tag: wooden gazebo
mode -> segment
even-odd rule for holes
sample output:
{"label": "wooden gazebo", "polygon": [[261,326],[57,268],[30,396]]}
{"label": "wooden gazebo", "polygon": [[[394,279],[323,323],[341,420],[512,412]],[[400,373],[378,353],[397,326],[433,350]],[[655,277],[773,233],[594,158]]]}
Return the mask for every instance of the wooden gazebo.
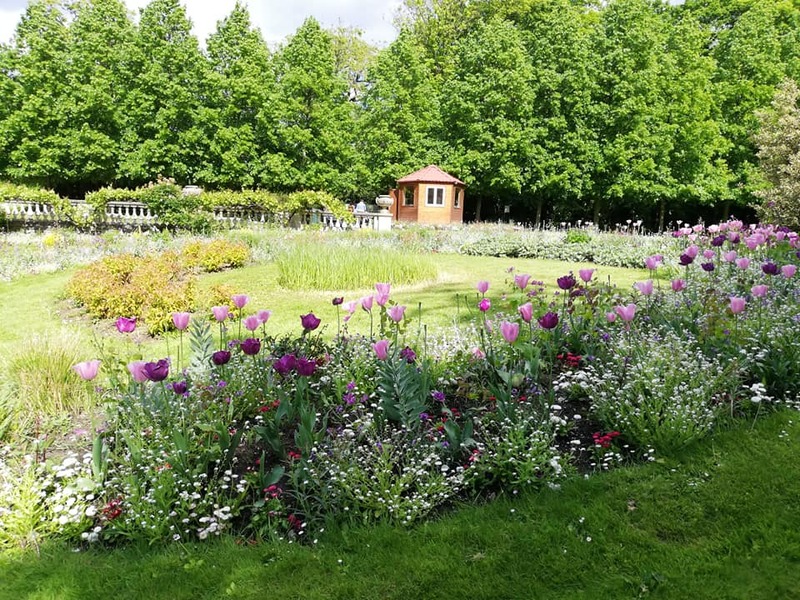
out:
{"label": "wooden gazebo", "polygon": [[392,211],[396,221],[415,222],[426,224],[441,224],[462,223],[465,192],[465,184],[455,177],[445,172],[436,165],[431,165],[398,179],[396,188],[390,192],[394,199]]}

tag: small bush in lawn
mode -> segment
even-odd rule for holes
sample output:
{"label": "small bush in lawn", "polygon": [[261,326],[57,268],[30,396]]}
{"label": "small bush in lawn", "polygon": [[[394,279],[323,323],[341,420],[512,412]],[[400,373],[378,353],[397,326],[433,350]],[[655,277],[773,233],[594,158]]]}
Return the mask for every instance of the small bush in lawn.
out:
{"label": "small bush in lawn", "polygon": [[328,290],[361,289],[369,287],[376,281],[390,281],[395,284],[409,284],[436,278],[435,266],[429,257],[389,249],[373,252],[340,246],[330,248],[308,245],[299,245],[276,258],[276,263],[279,271],[278,280],[279,284],[288,289],[319,289]]}
{"label": "small bush in lawn", "polygon": [[154,334],[163,333],[171,327],[171,316],[172,312],[191,311],[195,303],[195,278],[187,269],[176,253],[166,252],[156,257],[136,257],[132,255],[120,255],[105,258],[78,271],[67,286],[67,293],[95,318],[140,317],[146,322],[149,333]]}
{"label": "small bush in lawn", "polygon": [[90,387],[73,372],[71,367],[82,360],[85,342],[78,334],[62,332],[56,334],[33,337],[27,340],[13,353],[4,358],[0,366],[4,375],[6,390],[5,394],[9,400],[9,411],[26,416],[51,416],[67,413],[82,413],[96,404]]}
{"label": "small bush in lawn", "polygon": [[250,251],[246,244],[228,241],[220,238],[207,243],[196,241],[190,243],[183,249],[182,254],[187,266],[197,268],[206,272],[216,272],[224,269],[242,267],[248,259]]}
{"label": "small bush in lawn", "polygon": [[584,243],[590,242],[592,238],[589,232],[584,229],[576,229],[574,228],[567,231],[565,238],[565,242],[569,244]]}

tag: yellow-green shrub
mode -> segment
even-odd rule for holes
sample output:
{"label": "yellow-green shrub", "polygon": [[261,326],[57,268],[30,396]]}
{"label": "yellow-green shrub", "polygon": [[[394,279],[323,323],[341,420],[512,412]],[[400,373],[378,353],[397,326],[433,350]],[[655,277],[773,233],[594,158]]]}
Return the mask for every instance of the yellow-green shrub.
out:
{"label": "yellow-green shrub", "polygon": [[233,242],[223,239],[216,239],[207,243],[198,241],[192,242],[185,246],[182,253],[187,266],[197,268],[207,272],[214,272],[229,268],[242,267],[249,258],[250,252],[246,244],[239,242]]}
{"label": "yellow-green shrub", "polygon": [[138,257],[128,254],[107,257],[78,271],[67,286],[67,293],[87,310],[95,318],[138,317],[145,322],[149,333],[154,334],[162,333],[171,327],[171,313],[178,311],[191,311],[195,305],[196,281],[178,253],[166,252],[159,256],[151,257]]}

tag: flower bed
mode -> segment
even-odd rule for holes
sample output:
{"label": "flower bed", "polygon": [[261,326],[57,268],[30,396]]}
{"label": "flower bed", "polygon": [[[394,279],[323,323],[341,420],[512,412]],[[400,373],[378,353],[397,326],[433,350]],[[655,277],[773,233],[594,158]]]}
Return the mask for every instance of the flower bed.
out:
{"label": "flower bed", "polygon": [[[472,324],[435,337],[410,324],[405,307],[394,302],[390,284],[376,284],[374,294],[355,299],[333,298],[340,316],[332,343],[320,337],[320,319],[310,312],[299,319],[297,335],[277,339],[269,333],[270,311],[251,309],[247,295],[237,295],[207,315],[175,313],[172,324],[181,332],[180,350],[170,359],[134,361],[121,370],[102,356],[99,366],[110,382],[101,391],[107,406],[107,424],[91,435],[91,453],[68,458],[42,480],[44,517],[51,531],[88,541],[203,539],[229,532],[260,539],[275,537],[314,540],[320,530],[337,522],[414,524],[453,503],[543,485],[557,486],[563,477],[673,452],[712,432],[721,420],[743,416],[754,418],[768,406],[800,404],[800,343],[792,333],[800,316],[796,273],[798,236],[781,228],[748,228],[730,221],[715,227],[676,231],[674,256],[651,255],[644,263],[653,276],[626,292],[597,279],[591,267],[559,277],[553,294],[529,274],[513,272],[506,290],[486,281],[476,282]],[[370,337],[349,335],[348,326],[354,318],[370,321]],[[78,375],[91,381],[99,374],[97,361],[78,364]],[[121,322],[120,332],[131,331],[131,323]]]}

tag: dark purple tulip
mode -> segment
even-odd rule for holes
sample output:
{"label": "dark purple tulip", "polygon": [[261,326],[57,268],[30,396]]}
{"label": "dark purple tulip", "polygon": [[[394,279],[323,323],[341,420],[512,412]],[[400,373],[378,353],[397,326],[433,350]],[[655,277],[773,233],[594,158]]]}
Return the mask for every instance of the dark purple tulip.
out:
{"label": "dark purple tulip", "polygon": [[741,237],[740,239],[740,234],[736,232],[730,232],[728,238],[731,243],[732,244],[736,244],[740,243]]}
{"label": "dark purple tulip", "polygon": [[344,297],[334,297],[332,300],[332,305],[334,306],[338,306],[344,303]]}
{"label": "dark purple tulip", "polygon": [[120,333],[130,333],[134,331],[136,327],[136,318],[120,317],[116,320],[115,325],[117,329]]}
{"label": "dark purple tulip", "polygon": [[273,367],[279,374],[284,375],[288,374],[291,371],[296,368],[297,364],[297,360],[294,354],[287,354],[282,357],[273,363]]}
{"label": "dark purple tulip", "polygon": [[155,362],[148,362],[143,366],[142,370],[146,378],[151,381],[156,382],[162,381],[167,378],[169,371],[169,359],[162,359]]}
{"label": "dark purple tulip", "polygon": [[301,357],[297,359],[296,367],[298,375],[306,377],[312,376],[316,369],[316,361],[308,359],[304,357]]}
{"label": "dark purple tulip", "polygon": [[248,338],[241,342],[240,347],[243,353],[249,356],[257,355],[261,348],[261,343],[259,339],[253,338]]}
{"label": "dark purple tulip", "polygon": [[800,251],[797,251],[796,254],[796,256],[799,260],[800,258]]}
{"label": "dark purple tulip", "polygon": [[301,315],[301,324],[303,328],[306,332],[315,330],[320,324],[321,320],[312,313],[309,313],[305,315]]}
{"label": "dark purple tulip", "polygon": [[707,272],[711,272],[715,270],[715,266],[713,262],[708,262],[706,263],[701,263],[701,266],[703,270]]}
{"label": "dark purple tulip", "polygon": [[404,359],[410,364],[414,363],[416,358],[416,353],[409,346],[405,346],[400,352],[400,358]]}
{"label": "dark purple tulip", "polygon": [[764,273],[768,275],[776,275],[779,273],[779,269],[778,265],[772,262],[768,262],[763,264],[761,268]]}
{"label": "dark purple tulip", "polygon": [[217,366],[221,366],[226,364],[230,361],[231,357],[231,351],[221,350],[220,351],[214,352],[211,357],[212,362]]}
{"label": "dark purple tulip", "polygon": [[541,316],[538,320],[539,325],[543,328],[548,330],[553,329],[558,325],[559,321],[558,315],[553,312],[548,312]]}
{"label": "dark purple tulip", "polygon": [[174,382],[171,387],[174,392],[179,395],[185,394],[187,391],[187,385],[185,381],[180,381],[178,382]]}
{"label": "dark purple tulip", "polygon": [[679,258],[679,262],[681,266],[687,266],[691,264],[694,260],[695,259],[687,254],[682,254]]}
{"label": "dark purple tulip", "polygon": [[717,236],[711,240],[711,245],[715,247],[719,247],[723,245],[727,238],[727,236],[723,234]]}
{"label": "dark purple tulip", "polygon": [[572,288],[576,285],[576,280],[572,273],[561,277],[557,278],[557,284],[560,289],[564,290],[568,290]]}

